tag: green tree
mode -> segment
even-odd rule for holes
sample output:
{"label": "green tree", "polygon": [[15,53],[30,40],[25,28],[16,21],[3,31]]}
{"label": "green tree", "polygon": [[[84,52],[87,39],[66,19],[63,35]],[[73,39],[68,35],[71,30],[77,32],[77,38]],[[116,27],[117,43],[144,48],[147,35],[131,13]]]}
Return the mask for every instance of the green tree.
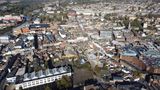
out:
{"label": "green tree", "polygon": [[112,10],[116,10],[116,6],[111,7],[114,9]]}
{"label": "green tree", "polygon": [[136,77],[141,77],[142,75],[143,74],[139,71],[133,71],[133,75]]}
{"label": "green tree", "polygon": [[131,22],[131,26],[134,27],[139,28],[139,30],[143,30],[142,22],[137,19],[136,19]]}
{"label": "green tree", "polygon": [[46,60],[44,64],[45,69],[49,68],[48,67],[48,62]]}
{"label": "green tree", "polygon": [[35,68],[34,66],[34,71],[37,72],[41,70],[41,67],[40,66],[36,66]]}
{"label": "green tree", "polygon": [[137,19],[136,19],[132,21],[131,24],[132,27],[139,27],[140,25],[140,21]]}
{"label": "green tree", "polygon": [[61,89],[66,89],[72,86],[72,82],[70,78],[71,77],[65,76],[63,76],[60,80],[56,81],[57,87],[58,89],[63,90]]}
{"label": "green tree", "polygon": [[94,71],[98,76],[100,72],[100,69],[97,64],[94,69]]}
{"label": "green tree", "polygon": [[106,14],[104,17],[105,20],[110,20],[111,14]]}
{"label": "green tree", "polygon": [[45,90],[51,90],[51,88],[47,85],[45,85]]}
{"label": "green tree", "polygon": [[130,22],[128,17],[124,17],[126,18],[123,18],[123,23],[126,29],[127,28],[129,27],[129,22]]}
{"label": "green tree", "polygon": [[99,16],[102,16],[101,12],[100,11]]}

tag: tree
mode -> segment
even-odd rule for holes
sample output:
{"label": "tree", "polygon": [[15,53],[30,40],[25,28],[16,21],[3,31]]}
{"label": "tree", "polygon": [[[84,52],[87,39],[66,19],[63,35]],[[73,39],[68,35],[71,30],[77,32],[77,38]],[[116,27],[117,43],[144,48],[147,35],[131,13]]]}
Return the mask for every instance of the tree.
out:
{"label": "tree", "polygon": [[95,73],[98,75],[100,73],[100,69],[97,64],[94,69]]}
{"label": "tree", "polygon": [[23,90],[22,85],[21,87],[20,85],[19,90]]}
{"label": "tree", "polygon": [[45,90],[51,90],[51,88],[47,85],[45,85]]}
{"label": "tree", "polygon": [[123,23],[126,29],[128,29],[129,25],[129,21],[130,22],[128,17],[126,17],[123,19]]}
{"label": "tree", "polygon": [[114,9],[112,10],[116,10],[116,6],[111,7]]}
{"label": "tree", "polygon": [[111,14],[106,14],[104,17],[104,19],[109,20],[110,20]]}
{"label": "tree", "polygon": [[139,30],[143,31],[143,24],[142,26],[143,23],[137,19],[136,19],[132,21],[131,24],[132,27],[136,27],[140,29]]}
{"label": "tree", "polygon": [[133,7],[131,7],[131,12],[134,12],[135,10],[135,8]]}
{"label": "tree", "polygon": [[34,71],[37,72],[41,70],[41,67],[40,66],[36,66],[35,68],[34,66]]}
{"label": "tree", "polygon": [[143,74],[139,71],[134,71],[133,74],[135,77],[141,77],[142,75]]}
{"label": "tree", "polygon": [[97,17],[98,16],[95,12],[94,16]]}
{"label": "tree", "polygon": [[63,90],[61,89],[66,89],[72,86],[72,82],[70,78],[71,77],[65,76],[63,76],[60,80],[56,81],[57,87],[58,89]]}
{"label": "tree", "polygon": [[102,16],[101,12],[100,11],[99,16]]}
{"label": "tree", "polygon": [[47,62],[46,60],[44,65],[47,70],[48,67],[48,60]]}

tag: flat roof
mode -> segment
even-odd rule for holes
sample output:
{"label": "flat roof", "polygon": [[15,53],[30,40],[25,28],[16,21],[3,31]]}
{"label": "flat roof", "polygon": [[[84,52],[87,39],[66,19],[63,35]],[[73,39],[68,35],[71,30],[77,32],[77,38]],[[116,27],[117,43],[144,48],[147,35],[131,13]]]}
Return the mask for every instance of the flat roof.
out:
{"label": "flat roof", "polygon": [[41,70],[37,72],[33,71],[35,72],[27,73],[23,74],[25,75],[17,76],[17,78],[15,83],[17,84],[20,83],[34,80],[48,77],[60,75],[65,73],[72,72],[71,67],[69,66],[62,66],[64,67],[60,67],[51,69],[47,69],[43,71],[44,70]]}
{"label": "flat roof", "polygon": [[32,24],[28,27],[31,29],[32,28],[47,28],[51,26],[48,24]]}
{"label": "flat roof", "polygon": [[25,67],[21,68],[19,68],[16,74],[16,76],[21,75],[23,75],[25,72]]}

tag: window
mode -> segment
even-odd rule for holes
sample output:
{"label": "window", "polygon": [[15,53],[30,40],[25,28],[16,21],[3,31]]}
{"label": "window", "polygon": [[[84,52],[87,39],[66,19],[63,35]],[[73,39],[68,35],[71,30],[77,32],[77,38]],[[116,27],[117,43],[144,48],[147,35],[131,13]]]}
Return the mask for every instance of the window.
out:
{"label": "window", "polygon": [[37,79],[36,84],[39,84],[39,81]]}
{"label": "window", "polygon": [[24,88],[27,88],[25,87],[27,86],[23,85]]}
{"label": "window", "polygon": [[32,81],[32,85],[35,85],[35,81]]}
{"label": "window", "polygon": [[31,85],[30,81],[29,83],[28,81],[28,87],[32,86]]}
{"label": "window", "polygon": [[44,83],[48,82],[47,81],[47,79],[44,79]]}
{"label": "window", "polygon": [[55,78],[52,78],[51,81],[54,82],[55,80]]}
{"label": "window", "polygon": [[55,78],[59,80],[61,78],[59,76]]}
{"label": "window", "polygon": [[48,78],[47,81],[50,82],[51,82],[51,78]]}
{"label": "window", "polygon": [[25,89],[27,87],[26,83],[24,83],[23,86]]}
{"label": "window", "polygon": [[40,80],[40,84],[43,84],[43,80]]}

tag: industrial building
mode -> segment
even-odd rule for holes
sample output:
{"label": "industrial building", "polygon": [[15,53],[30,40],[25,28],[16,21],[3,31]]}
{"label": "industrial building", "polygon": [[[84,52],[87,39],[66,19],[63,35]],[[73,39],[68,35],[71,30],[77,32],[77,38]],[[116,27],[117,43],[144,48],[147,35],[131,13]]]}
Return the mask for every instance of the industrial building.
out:
{"label": "industrial building", "polygon": [[15,85],[15,89],[17,90],[21,89],[19,88],[25,89],[38,86],[40,85],[44,85],[45,84],[55,82],[53,81],[61,79],[64,76],[70,76],[68,77],[72,76],[72,71],[70,66],[64,66],[55,68],[52,69],[40,70],[37,72],[25,73],[25,68],[18,68],[20,69],[16,71],[18,72],[13,72],[17,74],[13,75],[11,76],[13,77],[9,77],[8,75],[7,80],[8,81],[6,82],[11,83]]}

